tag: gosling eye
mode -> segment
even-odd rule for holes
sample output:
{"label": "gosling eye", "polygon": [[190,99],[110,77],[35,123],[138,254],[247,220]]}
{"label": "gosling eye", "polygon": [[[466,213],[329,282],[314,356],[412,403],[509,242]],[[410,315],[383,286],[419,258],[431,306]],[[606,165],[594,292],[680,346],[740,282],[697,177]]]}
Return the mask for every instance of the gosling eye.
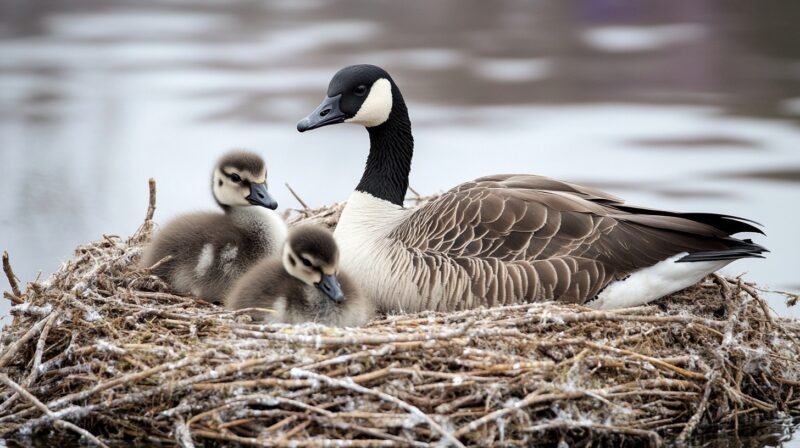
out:
{"label": "gosling eye", "polygon": [[240,176],[236,173],[230,174],[230,179],[235,183],[240,183],[242,180]]}
{"label": "gosling eye", "polygon": [[367,88],[365,85],[358,85],[353,91],[353,93],[357,96],[363,96],[366,94]]}
{"label": "gosling eye", "polygon": [[301,257],[301,260],[305,267],[311,267],[312,265],[312,264],[308,259],[304,258]]}

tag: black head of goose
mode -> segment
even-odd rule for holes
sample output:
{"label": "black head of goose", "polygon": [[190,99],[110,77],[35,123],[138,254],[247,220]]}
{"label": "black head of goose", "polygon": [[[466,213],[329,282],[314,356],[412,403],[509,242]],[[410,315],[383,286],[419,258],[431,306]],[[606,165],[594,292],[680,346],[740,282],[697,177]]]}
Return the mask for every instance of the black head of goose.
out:
{"label": "black head of goose", "polygon": [[[234,310],[248,310],[252,317],[273,322],[296,324],[306,322],[315,322],[328,325],[349,327],[362,325],[372,318],[374,311],[371,301],[363,295],[346,274],[338,269],[339,252],[334,238],[328,230],[318,226],[302,225],[291,229],[281,255],[264,260],[257,264],[236,282],[225,302],[227,308]],[[265,313],[258,310],[271,309],[275,313]]]}
{"label": "black head of goose", "polygon": [[580,303],[599,308],[618,308],[643,304],[694,284],[707,275],[740,258],[759,257],[767,250],[755,243],[730,236],[740,232],[762,232],[747,220],[725,215],[705,213],[675,213],[626,205],[621,199],[595,189],[539,176],[520,174],[486,176],[458,186],[414,211],[402,208],[414,146],[407,109],[396,83],[383,69],[365,64],[344,68],[333,77],[324,103],[296,126],[300,132],[336,123],[359,123],[368,129],[371,145],[365,173],[343,211],[335,234],[341,248],[343,267],[356,274],[359,283],[381,308],[388,311],[450,310],[542,300],[555,300]]}
{"label": "black head of goose", "polygon": [[[213,197],[224,212],[197,212],[179,216],[168,222],[145,248],[141,264],[146,267],[155,266],[154,273],[168,282],[176,292],[193,294],[210,302],[221,302],[234,281],[260,259],[277,251],[285,239],[286,225],[275,211],[277,203],[268,193],[266,178],[267,170],[263,159],[255,153],[241,151],[230,151],[217,162],[212,174],[211,184]],[[155,265],[167,256],[172,256],[168,261]]]}

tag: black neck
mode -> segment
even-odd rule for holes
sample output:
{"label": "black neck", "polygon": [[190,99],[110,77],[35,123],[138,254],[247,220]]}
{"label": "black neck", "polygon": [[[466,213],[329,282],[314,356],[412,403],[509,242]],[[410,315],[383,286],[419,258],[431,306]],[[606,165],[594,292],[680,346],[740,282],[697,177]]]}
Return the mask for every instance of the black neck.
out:
{"label": "black neck", "polygon": [[370,136],[370,151],[364,173],[356,189],[357,190],[398,205],[402,207],[408,186],[408,179],[410,171],[414,145],[410,122],[405,102],[397,89],[394,85],[392,89],[393,99],[392,111],[386,122],[378,126],[367,128]]}

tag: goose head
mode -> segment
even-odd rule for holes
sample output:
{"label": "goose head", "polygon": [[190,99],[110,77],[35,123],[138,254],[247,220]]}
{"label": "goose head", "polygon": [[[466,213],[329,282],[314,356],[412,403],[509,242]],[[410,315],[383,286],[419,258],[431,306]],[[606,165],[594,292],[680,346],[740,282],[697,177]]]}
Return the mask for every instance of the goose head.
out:
{"label": "goose head", "polygon": [[298,131],[302,132],[337,123],[351,123],[360,124],[368,128],[376,127],[386,122],[390,116],[397,100],[401,99],[397,86],[387,72],[379,67],[365,64],[345,67],[335,74],[328,87],[327,96],[319,106],[305,118],[298,122],[297,127]]}
{"label": "goose head", "polygon": [[212,189],[215,200],[223,207],[243,207],[255,205],[265,207],[273,210],[277,208],[277,202],[272,198],[267,189],[266,176],[266,166],[262,158],[256,154],[244,151],[232,151],[223,156],[217,164],[214,170],[212,180]]}
{"label": "goose head", "polygon": [[337,278],[339,253],[338,248],[332,235],[329,231],[321,227],[309,225],[297,226],[290,231],[283,249],[282,259],[284,268],[289,274],[306,284],[314,286],[320,290],[330,299],[336,303],[341,303],[345,298]]}

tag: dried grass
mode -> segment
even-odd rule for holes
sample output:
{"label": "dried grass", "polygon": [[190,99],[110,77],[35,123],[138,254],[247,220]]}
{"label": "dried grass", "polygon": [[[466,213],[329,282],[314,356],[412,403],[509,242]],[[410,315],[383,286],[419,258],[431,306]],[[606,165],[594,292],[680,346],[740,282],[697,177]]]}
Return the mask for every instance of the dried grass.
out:
{"label": "dried grass", "polygon": [[[47,280],[7,294],[21,302],[12,308],[13,322],[3,330],[0,357],[0,431],[5,437],[26,438],[44,431],[72,432],[97,445],[122,445],[124,441],[159,442],[186,447],[218,443],[257,446],[425,446],[441,443],[458,446],[531,446],[592,439],[598,444],[615,444],[625,441],[655,445],[688,439],[702,424],[740,425],[758,420],[800,414],[800,322],[771,316],[753,284],[714,275],[698,285],[650,306],[604,313],[573,305],[538,303],[461,312],[390,316],[359,329],[253,324],[246,317],[195,299],[171,294],[167,285],[137,266],[144,242],[150,238],[155,200],[154,186],[146,222],[127,242],[113,235],[77,248],[75,256]],[[342,204],[297,213],[290,222],[311,221],[334,226]]]}

